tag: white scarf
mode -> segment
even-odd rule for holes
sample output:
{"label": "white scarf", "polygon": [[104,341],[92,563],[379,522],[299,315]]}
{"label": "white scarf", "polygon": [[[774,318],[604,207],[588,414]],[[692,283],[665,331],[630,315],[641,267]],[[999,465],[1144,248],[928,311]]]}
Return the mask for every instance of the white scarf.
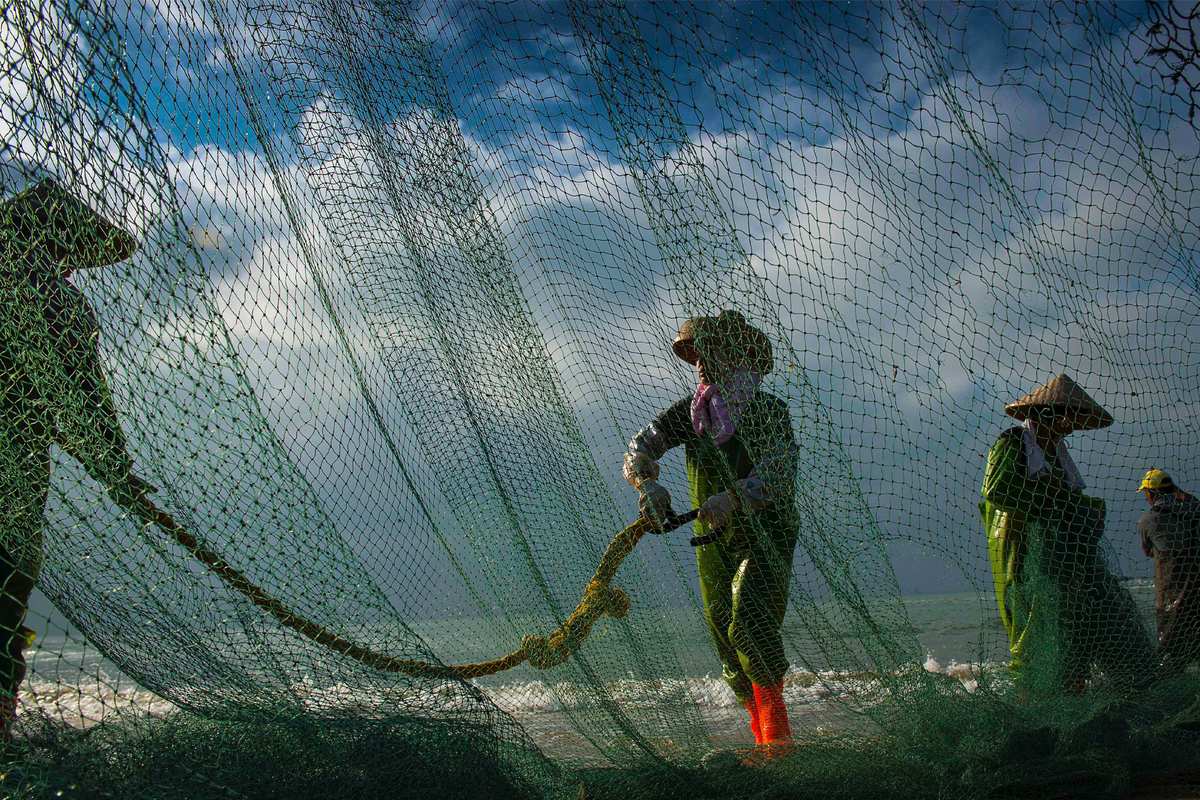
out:
{"label": "white scarf", "polygon": [[[1032,419],[1027,418],[1022,428],[1022,436],[1026,457],[1028,478],[1037,478],[1049,471],[1049,467],[1042,449],[1038,444],[1036,438],[1036,426]],[[1056,446],[1056,461],[1063,470],[1066,482],[1069,487],[1076,490],[1081,490],[1086,487],[1078,468],[1069,455],[1064,439],[1059,439]]]}

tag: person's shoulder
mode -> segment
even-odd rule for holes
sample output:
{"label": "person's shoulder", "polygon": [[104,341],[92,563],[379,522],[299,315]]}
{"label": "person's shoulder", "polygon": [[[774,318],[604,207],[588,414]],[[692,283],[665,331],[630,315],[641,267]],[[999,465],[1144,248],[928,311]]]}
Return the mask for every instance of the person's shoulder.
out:
{"label": "person's shoulder", "polygon": [[993,447],[1000,446],[1018,446],[1022,445],[1022,434],[1023,428],[1019,426],[1015,426],[1001,432],[997,437],[993,443]]}
{"label": "person's shoulder", "polygon": [[675,402],[661,412],[655,420],[661,424],[668,423],[681,417],[686,417],[690,418],[690,411],[692,400],[691,395],[680,399]]}
{"label": "person's shoulder", "polygon": [[996,441],[1001,441],[1020,440],[1024,429],[1020,426],[1013,426],[1006,429],[999,434]]}
{"label": "person's shoulder", "polygon": [[668,407],[671,409],[676,409],[682,407],[686,407],[690,409],[693,399],[693,395],[686,395],[677,400]]}
{"label": "person's shoulder", "polygon": [[1200,499],[1193,495],[1187,494],[1183,499],[1178,502],[1178,506],[1182,514],[1187,516],[1200,523]]}
{"label": "person's shoulder", "polygon": [[1152,507],[1141,514],[1137,522],[1137,529],[1140,531],[1152,531],[1157,525],[1162,512]]}
{"label": "person's shoulder", "polygon": [[787,402],[783,399],[776,395],[764,390],[760,390],[755,393],[751,403],[751,407],[755,413],[765,418],[772,419],[786,420],[790,419],[790,412]]}
{"label": "person's shoulder", "polygon": [[655,424],[666,431],[675,431],[677,434],[685,429],[691,430],[691,412],[692,398],[688,396],[679,399],[662,411],[654,420]]}

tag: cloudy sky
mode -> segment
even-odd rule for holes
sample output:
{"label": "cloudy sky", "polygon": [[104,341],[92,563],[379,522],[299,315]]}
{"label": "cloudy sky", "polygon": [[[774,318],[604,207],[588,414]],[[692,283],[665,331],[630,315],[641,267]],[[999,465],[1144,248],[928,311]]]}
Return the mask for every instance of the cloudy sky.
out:
{"label": "cloudy sky", "polygon": [[[611,533],[633,514],[634,499],[618,474],[624,442],[659,410],[692,390],[693,378],[668,345],[686,317],[736,307],[772,337],[777,365],[766,386],[788,400],[801,453],[800,500],[805,512],[794,595],[824,596],[832,579],[886,592],[931,593],[987,589],[986,555],[976,506],[985,452],[1007,423],[1002,405],[1065,370],[1115,414],[1115,426],[1069,440],[1091,490],[1109,501],[1108,543],[1115,568],[1128,575],[1150,574],[1133,540],[1138,475],[1157,465],[1200,487],[1197,226],[1197,131],[1158,60],[1147,54],[1143,7],[939,4],[414,4],[375,14],[317,1],[285,14],[275,5],[157,1],[116,8],[105,19],[62,10],[2,22],[7,105],[0,109],[5,195],[44,173],[56,175],[140,235],[144,248],[129,264],[77,277],[103,322],[102,346],[137,461],[171,509],[226,552],[252,554],[256,579],[322,619],[500,614],[503,638],[520,635],[519,618],[564,614]],[[621,573],[647,607],[695,602],[694,570],[686,543],[651,541]],[[128,571],[187,570],[185,557],[147,549],[94,495],[75,516],[55,505],[58,525],[99,530]],[[78,538],[51,546],[51,583],[85,581]],[[670,456],[665,475],[683,506],[682,461]],[[64,463],[55,484],[68,497],[79,473]],[[211,587],[197,586],[180,607],[202,609]],[[332,601],[330,586],[359,587]]]}

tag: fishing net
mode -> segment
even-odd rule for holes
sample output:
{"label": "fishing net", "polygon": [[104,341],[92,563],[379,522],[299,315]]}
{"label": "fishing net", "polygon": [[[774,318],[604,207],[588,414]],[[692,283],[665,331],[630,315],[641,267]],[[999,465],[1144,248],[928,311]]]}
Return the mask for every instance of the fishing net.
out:
{"label": "fishing net", "polygon": [[[1138,534],[1145,470],[1165,469],[1181,488],[1200,485],[1197,226],[1198,7],[1185,4],[385,3],[224,1],[90,4],[17,0],[0,7],[0,329],[0,652],[6,797],[973,797],[1116,796],[1154,777],[1200,768],[1200,683],[1191,664],[1200,600],[1187,495],[1167,491],[1148,559]],[[758,733],[776,743],[755,748],[745,702],[763,714]],[[1175,625],[1170,659],[1157,642],[1163,620]],[[1056,444],[1055,419],[1076,431]]]}

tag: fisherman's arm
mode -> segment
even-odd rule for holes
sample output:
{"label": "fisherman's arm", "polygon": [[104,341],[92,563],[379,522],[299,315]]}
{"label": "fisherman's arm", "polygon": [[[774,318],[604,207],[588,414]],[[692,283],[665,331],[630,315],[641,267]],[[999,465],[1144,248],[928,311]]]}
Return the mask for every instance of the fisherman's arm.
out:
{"label": "fisherman's arm", "polygon": [[639,508],[643,515],[666,517],[671,513],[669,492],[656,481],[661,471],[657,462],[671,449],[684,443],[693,434],[690,422],[690,398],[684,398],[657,416],[650,424],[638,431],[630,441],[624,459],[623,475],[627,481],[642,493]]}
{"label": "fisherman's arm", "polygon": [[133,474],[133,462],[99,353],[100,329],[94,313],[81,291],[64,281],[56,295],[56,308],[51,308],[59,338],[59,357],[66,375],[65,396],[57,399],[64,406],[60,411],[56,439],[60,447],[74,458],[120,503],[125,504],[154,488]]}
{"label": "fisherman's arm", "polygon": [[1142,550],[1145,556],[1150,557],[1154,557],[1157,549],[1155,540],[1157,533],[1157,515],[1152,511],[1146,511],[1139,519],[1137,526],[1140,538]]}
{"label": "fisherman's arm", "polygon": [[690,401],[686,398],[676,403],[660,414],[648,425],[639,430],[630,441],[625,456],[623,473],[626,480],[637,488],[645,480],[655,480],[659,473],[658,461],[671,449],[683,443],[693,434],[690,423]]}

